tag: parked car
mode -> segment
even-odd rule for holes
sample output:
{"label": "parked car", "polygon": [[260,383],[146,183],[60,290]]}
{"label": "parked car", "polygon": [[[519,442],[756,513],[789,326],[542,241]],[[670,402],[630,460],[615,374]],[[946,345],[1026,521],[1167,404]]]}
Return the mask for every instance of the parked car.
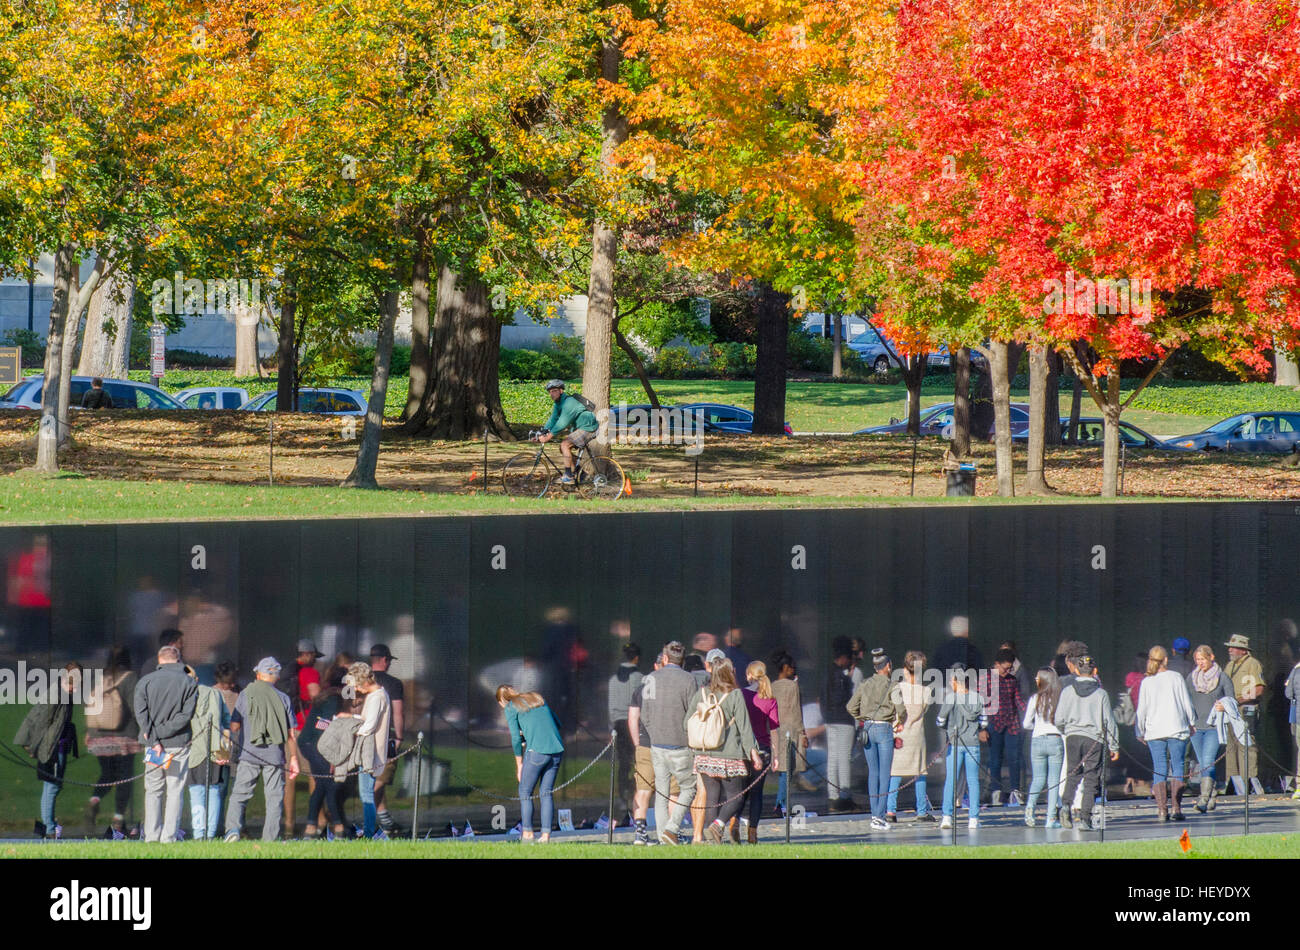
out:
{"label": "parked car", "polygon": [[654,407],[647,403],[622,406],[611,406],[608,421],[608,429],[611,436],[626,434],[648,435],[652,425],[662,435],[675,433],[679,427],[685,432],[693,434],[695,416],[682,407],[668,404],[660,404],[659,409],[663,414],[657,418],[651,414],[655,412]]}
{"label": "parked car", "polygon": [[[111,398],[115,409],[179,409],[183,407],[173,397],[151,384],[134,381],[108,378],[103,380],[104,389]],[[0,398],[0,409],[25,409],[40,410],[43,397],[43,374],[26,378],[14,386]],[[84,394],[91,388],[92,376],[74,376],[70,378],[69,393],[70,408],[79,408]]]}
{"label": "parked car", "polygon": [[[869,326],[843,345],[855,352],[876,373],[882,375],[892,367],[902,368],[903,362],[896,356],[897,348],[892,343],[888,345],[878,330]],[[938,366],[949,366],[952,360],[946,348],[941,346],[939,350],[928,354],[928,364]]]}
{"label": "parked car", "polygon": [[[688,412],[703,411],[705,421],[705,431],[721,434],[752,434],[753,424],[753,413],[749,410],[735,406],[713,403],[701,402],[683,404],[680,408]],[[784,423],[784,434],[788,436],[794,433],[788,421]]]}
{"label": "parked car", "polygon": [[174,397],[185,409],[238,409],[250,400],[246,389],[233,387],[191,387],[175,393]]}
{"label": "parked car", "polygon": [[[298,412],[332,415],[344,415],[361,416],[367,413],[367,400],[362,392],[338,388],[301,388],[298,394]],[[277,392],[271,391],[255,397],[240,407],[239,410],[260,412],[277,411]]]}
{"label": "parked car", "polygon": [[[1136,426],[1121,420],[1119,426],[1121,443],[1130,448],[1168,448],[1164,441],[1153,436]],[[1104,438],[1104,420],[1099,417],[1080,417],[1076,445],[1102,445]],[[1028,428],[1013,435],[1013,440],[1020,442],[1028,442]],[[1069,426],[1068,419],[1061,419],[1061,440],[1067,439]]]}
{"label": "parked car", "polygon": [[[940,436],[951,440],[954,408],[952,401],[921,409],[920,422],[920,436]],[[1029,417],[1029,404],[1013,403],[1010,406],[1010,415],[1012,438],[1027,433]],[[887,425],[870,427],[855,431],[854,434],[905,434],[907,430],[907,421],[894,421]],[[984,436],[992,439],[993,432],[991,428]]]}
{"label": "parked car", "polygon": [[1288,412],[1252,412],[1237,415],[1221,421],[1200,432],[1167,440],[1165,446],[1176,450],[1263,453],[1286,453],[1295,451],[1300,439],[1300,413]]}

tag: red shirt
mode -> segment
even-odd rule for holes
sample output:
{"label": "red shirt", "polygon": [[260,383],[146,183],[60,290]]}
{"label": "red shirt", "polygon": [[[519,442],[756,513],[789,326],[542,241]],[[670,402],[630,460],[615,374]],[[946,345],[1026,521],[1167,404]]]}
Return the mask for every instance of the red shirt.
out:
{"label": "red shirt", "polygon": [[300,732],[304,729],[306,712],[312,704],[312,699],[309,693],[309,685],[314,684],[320,685],[321,680],[320,675],[314,666],[299,667],[298,676],[299,694],[302,710],[296,714],[297,727]]}

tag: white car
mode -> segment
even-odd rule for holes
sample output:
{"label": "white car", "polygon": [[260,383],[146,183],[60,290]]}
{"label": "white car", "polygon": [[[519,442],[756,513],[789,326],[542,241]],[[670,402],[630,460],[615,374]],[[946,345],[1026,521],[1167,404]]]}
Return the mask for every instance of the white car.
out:
{"label": "white car", "polygon": [[246,389],[234,387],[191,387],[178,392],[173,396],[185,409],[238,409],[250,400]]}

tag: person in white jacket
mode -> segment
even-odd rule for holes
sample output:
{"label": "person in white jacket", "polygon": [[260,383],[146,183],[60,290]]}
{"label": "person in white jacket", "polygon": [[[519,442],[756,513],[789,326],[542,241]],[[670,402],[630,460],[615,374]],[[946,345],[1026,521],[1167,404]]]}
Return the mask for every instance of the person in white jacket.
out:
{"label": "person in white jacket", "polygon": [[[1141,684],[1135,726],[1137,738],[1146,744],[1152,756],[1153,772],[1152,785],[1161,822],[1169,822],[1171,804],[1173,820],[1182,822],[1181,795],[1185,785],[1185,761],[1188,742],[1194,730],[1196,714],[1184,677],[1168,668],[1168,653],[1162,646],[1153,646],[1149,652],[1146,677]],[[1171,784],[1166,788],[1167,777]]]}
{"label": "person in white jacket", "polygon": [[[365,838],[373,838],[377,831],[377,813],[374,794],[376,777],[382,773],[387,763],[388,738],[391,715],[391,701],[386,691],[376,680],[372,669],[368,663],[358,662],[349,666],[347,678],[358,696],[364,696],[364,702],[360,715],[362,721],[356,732],[356,741],[361,744],[361,770],[358,776],[358,789],[363,806]],[[341,712],[339,716],[351,715]]]}

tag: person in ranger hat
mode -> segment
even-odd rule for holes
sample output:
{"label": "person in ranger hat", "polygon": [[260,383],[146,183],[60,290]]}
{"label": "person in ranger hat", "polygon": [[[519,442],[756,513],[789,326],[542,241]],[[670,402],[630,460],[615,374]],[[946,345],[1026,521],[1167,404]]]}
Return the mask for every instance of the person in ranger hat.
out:
{"label": "person in ranger hat", "polygon": [[225,841],[239,841],[247,802],[254,793],[259,775],[262,779],[266,817],[262,835],[264,841],[275,841],[280,835],[286,777],[291,785],[299,773],[295,727],[289,697],[274,686],[283,667],[274,657],[265,657],[254,667],[256,680],[240,693],[231,717],[230,727],[235,756],[238,762],[227,814]]}
{"label": "person in ranger hat", "polygon": [[564,462],[564,472],[560,482],[567,485],[574,484],[573,449],[585,446],[596,433],[599,427],[595,414],[579,398],[564,394],[565,381],[553,379],[546,383],[546,390],[554,405],[552,412],[536,441],[543,443],[549,442],[564,429],[572,426],[572,432],[562,440],[560,447]]}
{"label": "person in ranger hat", "polygon": [[[1251,653],[1250,639],[1242,634],[1232,634],[1226,644],[1230,660],[1223,671],[1231,682],[1233,694],[1244,717],[1251,716],[1258,707],[1266,686],[1262,665]],[[1257,754],[1255,748],[1245,749],[1232,730],[1228,730],[1224,775],[1230,780],[1233,776],[1241,776],[1244,782],[1256,779],[1258,774]]]}

